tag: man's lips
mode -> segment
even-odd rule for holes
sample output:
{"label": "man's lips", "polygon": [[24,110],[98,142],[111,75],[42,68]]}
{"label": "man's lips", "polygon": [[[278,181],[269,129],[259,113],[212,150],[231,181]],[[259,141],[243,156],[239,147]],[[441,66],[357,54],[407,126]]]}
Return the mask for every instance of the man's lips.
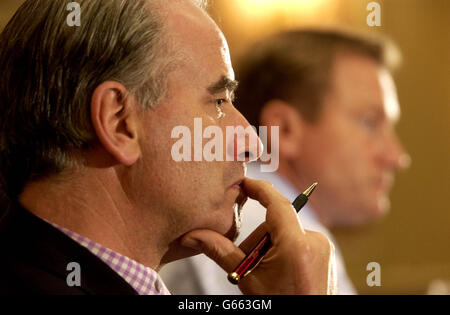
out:
{"label": "man's lips", "polygon": [[386,176],[380,177],[375,180],[375,185],[377,189],[378,190],[384,192],[389,192],[391,189],[393,185],[394,181],[394,177],[390,175],[388,175]]}
{"label": "man's lips", "polygon": [[247,199],[247,196],[242,186],[243,180],[244,182],[245,177],[244,177],[237,180],[230,185],[229,189],[234,189],[238,191],[238,196],[236,197],[235,204],[237,204],[240,209],[245,203]]}

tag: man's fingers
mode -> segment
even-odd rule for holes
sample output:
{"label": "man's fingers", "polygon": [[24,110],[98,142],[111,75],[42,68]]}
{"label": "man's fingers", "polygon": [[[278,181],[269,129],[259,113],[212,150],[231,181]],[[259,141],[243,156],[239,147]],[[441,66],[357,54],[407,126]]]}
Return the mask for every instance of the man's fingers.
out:
{"label": "man's fingers", "polygon": [[267,225],[269,233],[273,226],[280,230],[292,225],[293,224],[297,225],[304,234],[304,232],[298,219],[297,214],[294,208],[287,198],[286,198],[275,189],[269,182],[247,178],[241,184],[249,198],[256,200],[267,209],[266,218]]}
{"label": "man's fingers", "polygon": [[267,232],[267,228],[265,223],[262,223],[244,240],[239,244],[239,248],[245,253],[248,254],[253,248],[264,236]]}
{"label": "man's fingers", "polygon": [[244,252],[231,241],[227,238],[220,234],[211,230],[195,230],[188,233],[181,238],[181,245],[200,251],[206,255],[214,261],[223,269],[228,273],[232,271],[241,261],[245,256]]}

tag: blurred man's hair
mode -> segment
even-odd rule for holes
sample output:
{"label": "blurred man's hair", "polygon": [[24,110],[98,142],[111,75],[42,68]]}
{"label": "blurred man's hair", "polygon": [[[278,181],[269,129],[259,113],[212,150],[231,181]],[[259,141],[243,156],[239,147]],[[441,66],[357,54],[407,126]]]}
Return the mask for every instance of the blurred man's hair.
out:
{"label": "blurred man's hair", "polygon": [[[81,8],[81,27],[69,27],[67,23],[67,5],[71,0],[27,0],[19,9],[0,35],[0,72],[2,76],[0,83],[0,173],[2,187],[13,200],[18,195],[27,181],[37,179],[75,167],[80,161],[79,151],[92,145],[97,140],[90,120],[90,105],[92,94],[98,85],[106,81],[118,81],[126,87],[130,95],[134,96],[144,109],[152,108],[159,104],[165,95],[169,69],[172,63],[169,45],[165,34],[163,6],[166,0],[76,0]],[[191,0],[194,4],[204,6],[206,1]]]}
{"label": "blurred man's hair", "polygon": [[239,81],[239,88],[237,92],[236,107],[248,120],[252,126],[258,127],[261,112],[265,104],[272,100],[281,100],[296,106],[306,121],[315,122],[320,117],[323,96],[329,91],[333,64],[337,56],[348,53],[360,55],[372,59],[391,70],[395,68],[400,62],[400,53],[396,46],[388,39],[377,36],[368,35],[346,30],[334,29],[301,29],[279,33],[269,37],[255,44],[240,61],[237,70],[237,77]]}

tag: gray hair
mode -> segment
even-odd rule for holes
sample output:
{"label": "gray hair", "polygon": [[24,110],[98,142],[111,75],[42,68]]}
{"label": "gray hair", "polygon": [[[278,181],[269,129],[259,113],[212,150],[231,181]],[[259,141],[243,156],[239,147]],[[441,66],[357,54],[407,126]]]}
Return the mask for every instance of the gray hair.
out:
{"label": "gray hair", "polygon": [[[81,8],[81,27],[71,27],[67,25],[67,4],[72,0],[27,0],[17,11],[0,36],[1,47],[0,56],[0,122],[0,172],[1,184],[11,199],[19,195],[27,181],[58,173],[77,163],[76,153],[90,146],[97,139],[90,120],[90,102],[93,91],[101,82],[116,81],[124,85],[131,95],[135,96],[144,109],[155,108],[165,96],[170,62],[169,46],[166,39],[161,9],[164,5],[162,0],[77,0]],[[190,0],[199,6],[206,6],[206,1]]]}

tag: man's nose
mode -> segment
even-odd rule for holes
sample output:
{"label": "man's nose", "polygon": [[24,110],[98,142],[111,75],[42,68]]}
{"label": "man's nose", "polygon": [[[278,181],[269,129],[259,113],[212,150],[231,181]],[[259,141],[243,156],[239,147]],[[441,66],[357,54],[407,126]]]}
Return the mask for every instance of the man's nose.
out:
{"label": "man's nose", "polygon": [[405,169],[409,167],[411,163],[411,158],[410,156],[394,132],[392,132],[386,140],[383,152],[382,151],[383,156],[383,160],[388,167],[394,170],[398,170]]}
{"label": "man's nose", "polygon": [[227,160],[231,157],[233,161],[240,161],[246,163],[256,160],[262,155],[263,149],[263,145],[256,131],[248,122],[242,114],[236,110],[235,118],[232,123],[232,125],[226,127],[227,155]]}

